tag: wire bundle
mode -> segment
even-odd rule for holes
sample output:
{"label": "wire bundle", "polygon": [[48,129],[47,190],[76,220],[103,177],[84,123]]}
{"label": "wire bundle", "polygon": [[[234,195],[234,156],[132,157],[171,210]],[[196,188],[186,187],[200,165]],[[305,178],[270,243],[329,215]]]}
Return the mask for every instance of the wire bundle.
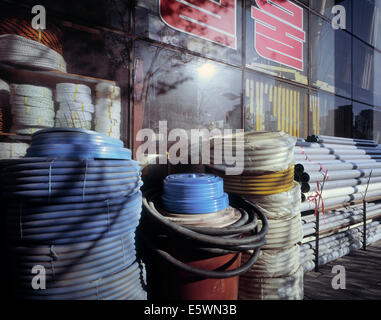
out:
{"label": "wire bundle", "polygon": [[120,88],[106,83],[99,83],[96,87],[96,94],[95,117],[95,130],[106,134],[113,138],[120,139],[121,112],[121,105]]}
{"label": "wire bundle", "polygon": [[22,66],[31,67],[41,70],[55,70],[63,72],[66,72],[66,63],[60,54],[39,42],[17,35],[7,34],[5,35],[0,35],[0,61],[3,62],[14,64]]}
{"label": "wire bundle", "polygon": [[30,147],[27,143],[17,142],[0,142],[0,159],[14,159],[21,158],[25,156],[28,148]]}
{"label": "wire bundle", "polygon": [[[135,247],[135,231],[139,223],[142,203],[141,188],[141,167],[137,162],[130,160],[130,152],[114,151],[115,159],[109,160],[106,153],[100,153],[98,149],[110,147],[112,139],[97,133],[76,129],[52,129],[34,134],[27,158],[7,162],[6,166],[2,173],[2,195],[7,201],[7,236],[9,251],[10,271],[12,275],[12,288],[15,296],[30,299],[146,299],[146,294],[142,287],[144,272],[137,259]],[[37,265],[45,269],[46,290],[35,290],[31,285],[34,275],[31,270]],[[83,152],[75,147],[87,140],[88,149],[94,148],[93,153],[88,150]],[[55,148],[58,150],[56,157],[38,157]],[[59,140],[67,141],[59,148]],[[117,141],[114,146],[119,145],[119,149],[123,149]],[[72,151],[68,147],[72,142]]]}
{"label": "wire bundle", "polygon": [[52,92],[49,88],[23,84],[20,85],[16,84],[11,84],[11,91],[10,100],[11,108],[11,112],[13,116],[13,125],[10,131],[20,134],[32,134],[37,131],[44,128],[54,127],[54,103],[52,99]]}
{"label": "wire bundle", "polygon": [[59,108],[56,114],[55,127],[81,128],[90,130],[92,127],[92,120],[94,111],[94,107],[92,103],[91,90],[88,86],[79,84],[65,83],[59,83],[56,87],[56,100],[59,104]]}
{"label": "wire bundle", "polygon": [[11,120],[10,113],[9,99],[10,89],[9,84],[4,81],[4,80],[0,79],[0,133],[8,132],[9,130]]}

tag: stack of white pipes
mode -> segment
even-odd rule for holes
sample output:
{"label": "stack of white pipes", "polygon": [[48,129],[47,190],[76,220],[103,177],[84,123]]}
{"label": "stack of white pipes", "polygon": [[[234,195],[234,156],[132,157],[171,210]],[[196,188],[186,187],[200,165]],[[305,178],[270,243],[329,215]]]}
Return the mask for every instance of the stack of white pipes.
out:
{"label": "stack of white pipes", "polygon": [[[363,200],[366,191],[366,199],[381,197],[381,147],[371,140],[348,139],[322,136],[310,140],[318,142],[305,142],[297,141],[294,154],[295,170],[295,177],[301,184],[301,188],[304,195],[302,199],[301,211],[315,210],[317,203],[316,199],[322,197],[322,203],[326,207],[330,207],[342,205],[354,201]],[[324,191],[320,191],[324,184]]]}

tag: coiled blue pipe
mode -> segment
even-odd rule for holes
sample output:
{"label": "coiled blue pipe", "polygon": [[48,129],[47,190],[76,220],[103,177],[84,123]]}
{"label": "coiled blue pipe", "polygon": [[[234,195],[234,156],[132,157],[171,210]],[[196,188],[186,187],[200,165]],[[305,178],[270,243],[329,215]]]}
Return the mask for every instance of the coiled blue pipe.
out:
{"label": "coiled blue pipe", "polygon": [[[7,239],[11,246],[8,259],[13,282],[12,287],[14,294],[18,297],[30,299],[145,299],[146,295],[143,286],[141,266],[137,263],[135,244],[135,231],[139,223],[142,203],[141,186],[141,167],[138,163],[129,159],[130,151],[123,148],[122,142],[108,137],[83,130],[71,129],[42,130],[33,136],[27,158],[2,162],[2,197],[6,199],[7,215]],[[31,271],[36,264],[45,268],[46,290],[34,290],[30,284],[34,276]],[[55,147],[57,152],[52,154]]]}
{"label": "coiled blue pipe", "polygon": [[164,193],[162,197],[163,207],[167,211],[175,213],[194,214],[212,213],[226,209],[229,205],[228,196],[223,190],[223,180],[218,176],[207,174],[174,174],[166,177],[164,181]]}

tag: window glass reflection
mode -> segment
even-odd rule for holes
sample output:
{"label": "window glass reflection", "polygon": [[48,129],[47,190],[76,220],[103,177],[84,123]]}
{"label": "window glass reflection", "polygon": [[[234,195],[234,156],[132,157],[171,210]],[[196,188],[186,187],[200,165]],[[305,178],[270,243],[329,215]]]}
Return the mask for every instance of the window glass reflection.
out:
{"label": "window glass reflection", "polygon": [[307,114],[305,111],[308,105],[307,90],[278,81],[250,73],[247,74],[246,87],[245,112],[245,130],[249,131],[253,130],[257,131],[266,130],[284,131],[294,136],[301,137],[307,136]]}

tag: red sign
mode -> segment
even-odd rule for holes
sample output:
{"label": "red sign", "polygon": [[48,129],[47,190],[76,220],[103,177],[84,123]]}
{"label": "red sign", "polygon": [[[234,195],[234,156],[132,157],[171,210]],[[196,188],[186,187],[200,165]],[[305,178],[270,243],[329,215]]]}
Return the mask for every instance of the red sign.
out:
{"label": "red sign", "polygon": [[236,0],[159,0],[161,18],[167,25],[179,31],[210,41],[235,49],[237,48],[236,25],[236,13],[237,7]]}
{"label": "red sign", "polygon": [[290,1],[286,0],[255,0],[259,8],[252,6],[252,18],[255,19],[255,48],[258,54],[264,58],[299,70],[303,71],[303,45],[305,41],[305,33],[303,29],[303,9]]}

